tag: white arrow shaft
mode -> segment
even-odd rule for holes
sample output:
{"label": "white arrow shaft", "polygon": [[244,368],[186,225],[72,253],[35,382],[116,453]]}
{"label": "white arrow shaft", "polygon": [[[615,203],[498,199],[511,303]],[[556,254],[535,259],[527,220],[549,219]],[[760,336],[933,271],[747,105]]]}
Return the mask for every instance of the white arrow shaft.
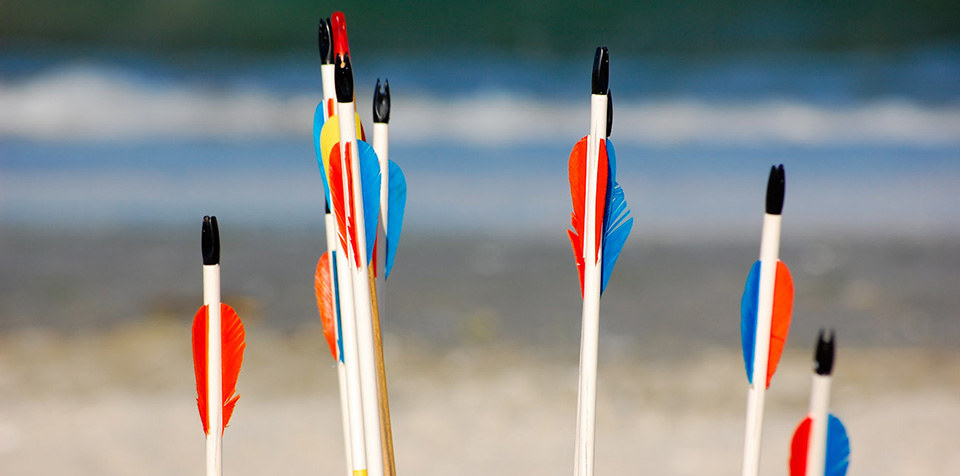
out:
{"label": "white arrow shaft", "polygon": [[[350,199],[353,203],[354,238],[356,242],[356,251],[359,255],[359,267],[356,261],[352,261],[354,300],[356,316],[357,340],[361,382],[362,402],[367,461],[368,476],[382,476],[384,471],[380,427],[379,402],[373,332],[370,287],[369,287],[361,177],[361,172],[356,137],[355,111],[354,103],[338,103],[341,152],[341,159],[346,163],[346,152],[349,146],[351,164],[353,193]],[[345,195],[351,189],[344,187]]]}
{"label": "white arrow shaft", "polygon": [[335,64],[321,64],[321,76],[324,105],[324,118],[327,119],[329,118],[327,107],[327,101],[331,98],[336,105],[335,78]]}
{"label": "white arrow shaft", "polygon": [[385,304],[385,280],[386,250],[387,246],[386,239],[386,233],[388,222],[389,200],[389,158],[388,154],[389,132],[388,124],[374,122],[373,127],[373,141],[372,145],[379,161],[381,176],[380,201],[380,217],[377,238],[377,250],[376,261],[377,265],[376,278],[377,299],[380,315],[384,316]]}
{"label": "white arrow shaft", "polygon": [[809,414],[811,421],[807,451],[806,476],[821,476],[825,475],[828,418],[831,377],[814,374],[813,378]]}
{"label": "white arrow shaft", "polygon": [[[341,321],[343,325],[343,336],[345,360],[347,368],[350,419],[351,423],[351,444],[353,451],[352,461],[355,475],[359,471],[366,472],[372,463],[368,458],[370,451],[366,444],[363,378],[359,332],[361,318],[357,313],[355,296],[353,254],[349,241],[351,236],[346,228],[337,231],[347,239],[346,249],[342,249],[337,254],[338,275],[340,287],[341,304]],[[344,141],[344,136],[356,138],[352,103],[348,103],[349,108],[343,108],[344,104],[337,103],[337,114],[339,118],[341,165],[341,182],[343,197],[345,224],[347,228],[353,220],[349,194],[351,182],[347,174],[346,149],[351,143]],[[349,126],[344,126],[345,118],[349,118]]]}
{"label": "white arrow shaft", "polygon": [[207,366],[206,373],[208,432],[206,436],[206,476],[222,476],[222,432],[223,426],[222,403],[222,382],[221,324],[220,305],[221,300],[220,273],[220,265],[203,265],[203,303],[208,309],[206,355]]}
{"label": "white arrow shaft", "polygon": [[590,132],[587,143],[587,153],[583,235],[584,281],[581,345],[575,459],[575,476],[592,476],[594,469],[595,436],[598,372],[599,324],[599,314],[601,283],[601,251],[598,247],[596,230],[602,226],[602,216],[596,216],[597,201],[606,199],[598,196],[597,183],[599,168],[599,155],[600,141],[604,140],[606,125],[607,95],[591,95],[591,111]]}
{"label": "white arrow shaft", "polygon": [[362,410],[362,396],[360,370],[358,352],[356,322],[354,306],[353,281],[348,253],[344,250],[339,250],[336,254],[336,261],[340,298],[340,312],[342,328],[342,336],[348,405],[351,460],[353,472],[367,470],[367,461],[364,436],[364,420]]}
{"label": "white arrow shaft", "polygon": [[781,221],[781,215],[764,214],[760,253],[759,289],[752,380],[748,395],[744,452],[743,457],[742,476],[756,476],[759,471],[760,453],[767,374],[776,272],[779,252]]}
{"label": "white arrow shaft", "polygon": [[[340,395],[342,424],[347,472],[348,476],[352,476],[352,454],[350,428],[349,396],[346,373],[346,367],[340,354],[340,347],[336,346],[336,361],[338,376],[338,383]],[[335,270],[337,265],[335,256],[338,242],[336,227],[336,220],[333,213],[325,213],[325,226],[327,249],[331,252],[330,269],[330,282],[333,286],[332,307],[334,315],[334,334],[336,339],[341,339],[340,323],[335,319],[339,312],[338,299],[338,289]]]}

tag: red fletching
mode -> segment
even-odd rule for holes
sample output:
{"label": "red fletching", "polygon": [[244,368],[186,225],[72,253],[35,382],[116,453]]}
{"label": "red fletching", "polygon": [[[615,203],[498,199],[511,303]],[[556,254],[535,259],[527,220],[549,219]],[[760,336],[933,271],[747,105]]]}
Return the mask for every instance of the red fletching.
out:
{"label": "red fletching", "polygon": [[[237,401],[241,395],[234,395],[245,348],[245,333],[243,325],[234,309],[227,305],[221,303],[221,356],[223,416],[223,429],[227,426]],[[207,352],[208,306],[204,305],[198,310],[193,321],[192,338],[195,373],[198,396],[197,401],[204,432],[208,435],[210,426],[207,411]]]}
{"label": "red fletching", "polygon": [[347,250],[347,236],[344,231],[346,228],[346,217],[344,204],[343,181],[340,153],[340,143],[338,142],[332,147],[329,158],[330,176],[328,179],[328,183],[330,190],[332,205],[336,215],[337,234],[340,240],[340,250]]}
{"label": "red fletching", "polygon": [[[570,155],[569,164],[569,177],[573,207],[571,222],[572,229],[568,233],[576,260],[582,293],[584,284],[584,265],[585,261],[583,240],[584,234],[585,207],[587,184],[587,142],[589,136],[584,136],[574,147]],[[594,232],[596,248],[594,258],[599,258],[608,180],[609,169],[605,141],[600,141],[599,155],[597,175],[595,228]]]}
{"label": "red fletching", "polygon": [[346,30],[345,17],[343,13],[338,11],[332,14],[331,19],[332,32],[334,44],[334,54],[343,56],[344,57],[349,56],[349,45]]}
{"label": "red fletching", "polygon": [[808,416],[798,426],[794,433],[791,445],[791,451],[789,463],[790,471],[790,476],[805,476],[807,460],[810,428],[813,422]]}
{"label": "red fletching", "polygon": [[336,329],[336,318],[334,288],[331,277],[331,268],[334,264],[331,261],[331,253],[328,251],[321,256],[318,262],[315,274],[315,290],[318,308],[324,334],[334,360],[337,360]]}
{"label": "red fletching", "polygon": [[767,387],[769,387],[772,377],[776,371],[788,334],[791,319],[794,289],[791,275],[787,267],[782,261],[778,261],[777,266],[773,303],[773,310],[771,322],[771,331],[767,372]]}
{"label": "red fletching", "polygon": [[[356,266],[360,268],[360,254],[358,253],[355,226],[356,213],[353,199],[352,160],[352,147],[347,147],[345,160],[346,164],[344,168],[340,151],[342,143],[339,142],[333,146],[330,153],[331,181],[331,196],[337,216],[338,232],[341,242],[341,250],[352,249]],[[344,194],[342,178],[344,171],[347,175],[348,188]],[[349,207],[349,222],[344,214],[346,207]]]}

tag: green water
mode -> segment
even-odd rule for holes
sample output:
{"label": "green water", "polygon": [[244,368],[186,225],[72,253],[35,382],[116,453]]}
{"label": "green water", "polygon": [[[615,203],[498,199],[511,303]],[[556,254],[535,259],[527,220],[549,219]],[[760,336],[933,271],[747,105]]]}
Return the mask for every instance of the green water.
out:
{"label": "green water", "polygon": [[602,43],[624,53],[704,55],[736,51],[823,50],[856,48],[888,49],[924,43],[955,40],[960,34],[960,12],[955,1],[945,0],[875,2],[867,0],[840,2],[783,2],[762,0],[679,2],[645,1],[610,1],[606,2],[470,0],[447,2],[353,0],[348,2],[221,0],[124,1],[100,0],[73,2],[46,0],[20,2],[0,0],[0,40],[3,44],[64,46],[76,43],[156,51],[230,49],[267,52],[315,45],[316,18],[342,8],[347,16],[352,47],[387,53],[447,50],[510,51],[542,56],[567,56]]}

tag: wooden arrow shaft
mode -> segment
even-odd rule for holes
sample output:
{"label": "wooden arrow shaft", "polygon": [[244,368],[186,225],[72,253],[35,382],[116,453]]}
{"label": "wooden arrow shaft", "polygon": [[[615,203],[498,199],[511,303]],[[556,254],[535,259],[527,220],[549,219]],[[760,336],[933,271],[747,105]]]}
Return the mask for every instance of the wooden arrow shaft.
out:
{"label": "wooden arrow shaft", "polygon": [[373,334],[374,338],[374,347],[376,363],[377,383],[380,411],[380,425],[385,476],[396,476],[391,423],[384,358],[380,316],[374,272],[372,266],[368,271],[371,301]]}

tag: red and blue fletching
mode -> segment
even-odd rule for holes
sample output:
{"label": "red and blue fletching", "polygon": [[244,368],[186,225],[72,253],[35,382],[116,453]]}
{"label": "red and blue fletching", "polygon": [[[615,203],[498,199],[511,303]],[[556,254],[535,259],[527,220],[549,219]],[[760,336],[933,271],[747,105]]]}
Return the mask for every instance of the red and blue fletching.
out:
{"label": "red and blue fletching", "polygon": [[[585,258],[584,253],[585,219],[587,167],[587,142],[589,136],[585,136],[574,146],[569,159],[569,178],[573,208],[571,219],[571,225],[573,229],[568,231],[576,261],[580,280],[581,291],[583,295]],[[596,197],[607,197],[608,177],[609,168],[606,149],[606,141],[600,142],[596,192]],[[596,229],[588,231],[594,233],[596,246],[595,254],[599,255],[603,225],[602,218],[597,220]],[[595,217],[604,217],[606,200],[597,200]]]}
{"label": "red and blue fletching", "polygon": [[[768,361],[766,386],[769,387],[771,378],[775,372],[783,350],[788,333],[792,313],[793,295],[793,285],[792,278],[788,269],[784,263],[778,260],[776,270]],[[741,340],[746,372],[748,380],[753,385],[753,372],[754,352],[758,312],[760,261],[756,261],[752,267],[747,279],[741,301]]]}
{"label": "red and blue fletching", "polygon": [[[825,476],[845,476],[849,464],[850,447],[848,437],[844,426],[838,418],[830,414],[828,420],[827,436],[825,458]],[[791,452],[789,464],[790,470],[790,476],[805,476],[809,443],[809,437],[812,421],[808,416],[800,423],[795,431],[791,444]]]}

